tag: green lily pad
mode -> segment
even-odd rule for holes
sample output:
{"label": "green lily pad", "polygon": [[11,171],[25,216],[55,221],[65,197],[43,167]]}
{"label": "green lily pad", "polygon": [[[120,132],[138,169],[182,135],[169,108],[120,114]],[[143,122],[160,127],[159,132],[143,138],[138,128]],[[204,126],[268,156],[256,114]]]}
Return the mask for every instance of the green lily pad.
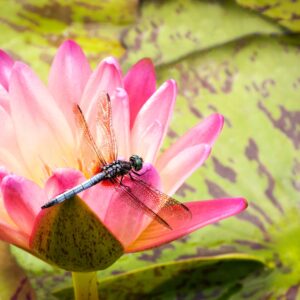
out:
{"label": "green lily pad", "polygon": [[[263,264],[255,259],[246,255],[233,257],[229,256],[217,257],[206,259],[192,259],[180,262],[158,265],[128,273],[119,275],[99,281],[99,299],[176,299],[184,297],[186,299],[219,299],[230,296],[236,291],[240,290],[243,285],[247,284],[246,278],[250,273],[263,269]],[[71,286],[66,288],[57,290],[54,294],[60,299],[65,300],[70,300],[74,298]],[[235,270],[229,273],[228,270]]]}
{"label": "green lily pad", "polygon": [[69,200],[45,210],[42,211],[37,218],[30,242],[30,247],[35,254],[42,259],[63,269],[73,271],[84,272],[100,270],[106,268],[116,261],[123,253],[123,248],[121,244],[108,230],[97,217],[79,197],[75,196]]}
{"label": "green lily pad", "polygon": [[144,1],[141,10],[141,16],[135,24],[129,30],[124,33],[123,40],[128,50],[123,58],[126,69],[140,59],[144,57],[151,57],[156,65],[169,63],[189,54],[218,45],[246,36],[256,34],[279,34],[284,31],[276,24],[246,9],[240,7],[233,1],[223,1],[173,0],[171,1]]}
{"label": "green lily pad", "polygon": [[52,295],[52,291],[61,283],[68,284],[72,283],[71,273],[69,272],[49,264],[34,256],[16,247],[11,246],[11,251],[19,266],[21,266],[26,274],[31,285],[36,294],[36,299],[54,300],[58,299]]}
{"label": "green lily pad", "polygon": [[26,299],[36,299],[36,295],[34,291],[31,286],[29,279],[24,272],[16,262],[15,258],[11,254],[9,245],[3,242],[0,242],[0,299],[21,299],[19,300]]}
{"label": "green lily pad", "polygon": [[54,273],[56,274],[63,271],[59,268],[54,266],[47,263],[27,252],[17,247],[13,246],[11,246],[11,252],[15,257],[17,261],[22,267],[23,268],[27,270],[31,273],[37,275],[42,275],[48,273]]}
{"label": "green lily pad", "polygon": [[101,58],[112,55],[118,57],[122,56],[125,50],[121,44],[119,36],[124,29],[136,19],[137,0],[114,0],[97,2],[88,0],[83,0],[75,2],[71,2],[67,0],[56,1],[36,0],[27,0],[25,1],[8,1],[1,6],[2,12],[0,20],[0,27],[1,33],[0,40],[1,48],[8,52],[15,58],[26,62],[32,66],[44,79],[46,79],[49,65],[58,46],[65,40],[72,39],[79,43],[89,55],[89,61],[93,64],[98,63]]}
{"label": "green lily pad", "polygon": [[249,8],[259,13],[272,19],[276,22],[292,31],[300,32],[300,2],[296,0],[297,1],[290,1],[276,0],[278,1],[270,0],[236,0],[236,2],[242,6]]}
{"label": "green lily pad", "polygon": [[[36,296],[36,299],[43,300],[57,300],[56,296],[52,295],[52,291],[56,289],[59,284],[72,284],[72,280],[71,273],[45,263],[41,260],[40,260],[29,254],[26,256],[24,251],[20,251],[16,253],[15,247],[13,250],[17,262],[19,266],[18,267],[19,269],[21,265],[24,270],[24,276],[27,276],[28,283],[32,288],[33,292]],[[14,268],[10,266],[9,268],[9,272],[4,273],[3,278],[7,275],[8,282],[15,278]],[[3,280],[3,285],[8,291],[12,291],[11,287]],[[45,267],[43,272],[42,267]],[[0,296],[1,294],[2,290],[0,290]]]}

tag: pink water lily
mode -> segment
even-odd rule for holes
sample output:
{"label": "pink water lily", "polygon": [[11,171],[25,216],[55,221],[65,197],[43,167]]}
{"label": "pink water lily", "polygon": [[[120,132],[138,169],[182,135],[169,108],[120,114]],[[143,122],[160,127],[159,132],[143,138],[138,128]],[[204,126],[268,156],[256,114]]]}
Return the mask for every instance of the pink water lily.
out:
{"label": "pink water lily", "polygon": [[[104,91],[110,95],[112,100],[113,124],[116,135],[119,156],[126,159],[134,153],[143,157],[147,171],[142,176],[144,180],[171,196],[195,170],[202,165],[209,155],[212,147],[223,126],[223,117],[218,114],[210,115],[183,136],[161,155],[159,151],[171,119],[176,97],[176,83],[169,79],[156,90],[156,80],[152,62],[148,59],[141,60],[123,76],[118,62],[112,57],[104,59],[93,72],[86,58],[80,47],[74,41],[66,41],[60,47],[51,68],[47,87],[28,66],[21,62],[15,62],[4,52],[0,52],[0,118],[2,122],[2,128],[0,132],[0,172],[1,192],[0,201],[0,239],[38,255],[32,248],[31,241],[39,229],[37,219],[44,217],[40,207],[54,196],[84,181],[92,173],[80,151],[72,108],[74,103],[79,104],[92,131],[96,121],[93,115],[98,97]],[[113,190],[101,183],[79,195],[101,221],[122,245],[125,252],[135,252],[155,247],[179,238],[201,227],[239,213],[246,208],[246,201],[242,198],[219,199],[202,201],[195,201],[186,203],[192,214],[191,220],[183,221],[171,215],[168,220],[172,225],[171,230],[145,216],[117,198]],[[96,140],[100,149],[103,141]]]}

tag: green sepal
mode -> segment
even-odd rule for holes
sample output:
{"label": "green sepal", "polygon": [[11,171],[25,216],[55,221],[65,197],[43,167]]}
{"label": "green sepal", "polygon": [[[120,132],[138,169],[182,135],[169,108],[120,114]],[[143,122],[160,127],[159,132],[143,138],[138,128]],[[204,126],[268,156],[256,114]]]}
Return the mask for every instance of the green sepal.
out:
{"label": "green sepal", "polygon": [[76,196],[58,205],[42,210],[37,218],[31,237],[30,246],[36,255],[47,262],[69,271],[83,272],[100,270],[108,267],[116,261],[124,252],[122,245],[102,223],[100,220],[80,198]]}

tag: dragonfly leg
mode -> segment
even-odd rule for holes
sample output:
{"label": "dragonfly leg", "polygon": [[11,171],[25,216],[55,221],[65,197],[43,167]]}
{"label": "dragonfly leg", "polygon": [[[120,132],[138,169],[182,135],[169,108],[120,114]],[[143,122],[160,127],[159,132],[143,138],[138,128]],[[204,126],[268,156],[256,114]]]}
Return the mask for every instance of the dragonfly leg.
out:
{"label": "dragonfly leg", "polygon": [[150,170],[148,169],[143,172],[144,173],[139,173],[133,170],[131,170],[129,174],[132,172],[134,174],[138,176],[142,176],[148,172]]}
{"label": "dragonfly leg", "polygon": [[134,171],[132,171],[128,173],[129,176],[131,180],[135,181],[136,179],[132,176],[131,172],[138,176],[142,176],[141,175]]}
{"label": "dragonfly leg", "polygon": [[119,182],[120,186],[124,187],[129,193],[131,190],[132,189],[128,186],[124,184],[123,184],[122,180],[123,182],[124,175],[122,175],[120,181]]}
{"label": "dragonfly leg", "polygon": [[124,176],[124,175],[122,175],[120,181],[120,185],[124,185],[122,183]]}

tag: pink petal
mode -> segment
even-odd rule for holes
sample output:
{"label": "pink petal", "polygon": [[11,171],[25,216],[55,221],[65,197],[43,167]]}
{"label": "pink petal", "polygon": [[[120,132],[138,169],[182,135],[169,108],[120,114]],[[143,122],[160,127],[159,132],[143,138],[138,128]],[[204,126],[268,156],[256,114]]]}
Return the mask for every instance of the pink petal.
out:
{"label": "pink petal", "polygon": [[0,106],[0,119],[2,123],[2,127],[0,133],[0,159],[7,168],[11,171],[18,174],[27,175],[26,170],[26,166],[23,161],[19,146],[17,143],[14,126],[12,119],[9,113],[5,109]]}
{"label": "pink petal", "polygon": [[108,57],[101,62],[96,69],[92,74],[89,79],[87,83],[81,100],[80,105],[84,113],[88,110],[90,105],[92,105],[92,102],[96,101],[103,92],[107,93],[111,96],[117,87],[123,87],[121,70],[119,65],[117,61],[112,57]]}
{"label": "pink petal", "polygon": [[9,174],[8,170],[4,167],[2,166],[0,166],[0,187],[3,179],[3,178]]}
{"label": "pink petal", "polygon": [[130,148],[129,141],[130,143],[129,114],[129,103],[128,96],[125,90],[121,88],[117,88],[115,92],[111,98],[112,109],[113,127],[116,137],[118,148],[118,155],[127,159],[130,153]]}
{"label": "pink petal", "polygon": [[133,151],[133,153],[138,153],[144,160],[145,161],[150,162],[154,161],[158,150],[159,150],[163,137],[163,131],[164,129],[160,121],[156,120],[151,124],[149,125],[141,135],[139,139],[143,143],[143,147],[140,147],[140,150],[136,150],[137,152]]}
{"label": "pink petal", "polygon": [[[13,229],[17,229],[15,225],[8,215],[4,205],[2,196],[1,189],[0,190],[0,222],[4,224],[5,223],[9,228],[9,226],[13,228]],[[5,167],[1,166],[0,169],[0,187],[2,183],[2,181],[9,173]]]}
{"label": "pink petal", "polygon": [[[152,219],[146,215],[142,209],[138,209],[131,204],[126,197],[126,193],[122,192],[116,192],[112,197],[109,203],[109,207],[107,209],[104,221],[105,224],[124,246],[128,245],[133,242],[137,237],[151,221]],[[141,177],[143,180],[152,186],[160,188],[160,179],[158,174],[154,168],[149,164],[145,164],[143,169],[140,171]],[[124,185],[131,187],[133,183],[131,179],[124,179],[123,182]],[[148,206],[151,205],[150,200],[152,199],[141,198],[141,201]],[[101,195],[101,199],[103,199],[105,194]],[[155,211],[156,208],[154,206],[153,210]],[[142,193],[140,197],[143,197]],[[133,189],[136,187],[132,187]]]}
{"label": "pink petal", "polygon": [[72,188],[86,180],[82,173],[74,169],[60,168],[61,169],[56,169],[53,171],[53,175],[48,179],[45,185],[45,191],[48,197],[48,200],[50,200],[56,196]]}
{"label": "pink petal", "polygon": [[[28,249],[29,240],[29,236],[26,234],[20,231],[11,219],[8,214],[5,208],[2,197],[2,192],[0,189],[0,195],[1,193],[0,200],[0,240],[4,241],[8,243],[13,244],[22,248],[27,249]],[[0,166],[0,187],[3,179],[8,175],[8,171],[4,168]]]}
{"label": "pink petal", "polygon": [[[166,133],[172,114],[176,96],[176,84],[174,80],[168,80],[155,92],[143,106],[139,112],[136,118],[132,131],[132,153],[135,153],[141,155],[142,152],[145,157],[156,157],[158,151],[160,147],[162,141]],[[147,149],[141,141],[140,137],[155,123],[158,123],[162,125],[162,129],[159,137],[154,137],[153,143],[157,146],[155,150],[151,149],[151,153],[147,154]]]}
{"label": "pink petal", "polygon": [[11,75],[9,91],[10,95],[11,113],[15,128],[18,142],[25,160],[29,167],[34,166],[36,172],[41,169],[40,176],[43,177],[42,169],[45,161],[49,167],[63,166],[73,158],[73,154],[70,151],[70,147],[73,143],[72,133],[61,111],[56,104],[46,88],[43,84],[30,69],[29,67],[21,63],[17,62],[14,66]]}
{"label": "pink petal", "polygon": [[171,195],[175,193],[176,191],[185,181],[192,173],[202,165],[209,155],[211,150],[211,146],[204,144],[192,146],[184,149],[170,160],[160,173],[162,180],[163,190],[166,194]]}
{"label": "pink petal", "polygon": [[156,247],[180,238],[200,228],[212,223],[217,222],[223,219],[239,213],[247,207],[247,203],[245,199],[241,198],[229,198],[227,199],[220,199],[204,201],[190,202],[185,204],[190,210],[192,214],[192,218],[187,221],[177,219],[176,215],[169,217],[166,214],[165,220],[172,224],[172,230],[169,229],[156,222],[152,222],[138,238],[137,240],[127,247],[126,252],[136,252]]}
{"label": "pink petal", "polygon": [[155,92],[156,88],[156,78],[154,66],[151,59],[145,58],[138,62],[133,66],[129,70],[124,79],[124,87],[128,94],[130,101],[130,126],[132,129],[136,116],[141,108],[150,96]]}
{"label": "pink petal", "polygon": [[16,142],[14,129],[13,122],[10,115],[9,114],[4,108],[0,106],[0,118],[1,122],[0,139],[0,146],[2,146],[7,147],[13,150],[13,147],[11,146],[16,146]]}
{"label": "pink petal", "polygon": [[221,131],[223,126],[224,120],[223,116],[219,114],[213,114],[206,118],[200,123],[191,129],[174,144],[159,157],[156,164],[157,169],[162,172],[164,168],[168,165],[169,161],[175,157],[179,153],[185,149],[197,145],[204,144],[208,144],[212,146]]}
{"label": "pink petal", "polygon": [[1,220],[0,221],[0,240],[1,240],[10,244],[12,244],[27,250],[29,249],[29,235],[26,234],[17,229],[15,229],[10,226],[6,223]]}
{"label": "pink petal", "polygon": [[[104,224],[105,216],[106,214],[112,198],[115,193],[115,190],[113,186],[105,185],[101,183],[99,183],[83,192],[81,197],[99,218]],[[104,225],[108,226],[107,224]]]}
{"label": "pink petal", "polygon": [[19,176],[13,175],[8,175],[2,180],[1,188],[5,206],[8,213],[11,218],[19,228],[23,232],[29,236],[33,227],[34,222],[35,218],[41,209],[41,207],[46,201],[46,196],[44,191],[37,185],[31,181]]}
{"label": "pink petal", "polygon": [[15,153],[11,153],[10,150],[5,147],[0,147],[0,166],[2,166],[14,173],[21,175],[25,175],[23,176],[30,174],[28,170],[26,165],[23,164],[23,160],[17,156],[16,155]]}
{"label": "pink petal", "polygon": [[0,83],[7,91],[8,89],[8,84],[14,62],[10,56],[6,53],[4,51],[0,50]]}
{"label": "pink petal", "polygon": [[73,122],[72,105],[74,103],[79,103],[86,84],[91,74],[91,68],[80,46],[73,41],[69,40],[61,45],[56,55],[52,64],[49,76],[49,89],[58,105],[63,111],[71,123]]}
{"label": "pink petal", "polygon": [[10,111],[9,96],[7,91],[1,84],[0,86],[0,105],[6,112],[10,113]]}

